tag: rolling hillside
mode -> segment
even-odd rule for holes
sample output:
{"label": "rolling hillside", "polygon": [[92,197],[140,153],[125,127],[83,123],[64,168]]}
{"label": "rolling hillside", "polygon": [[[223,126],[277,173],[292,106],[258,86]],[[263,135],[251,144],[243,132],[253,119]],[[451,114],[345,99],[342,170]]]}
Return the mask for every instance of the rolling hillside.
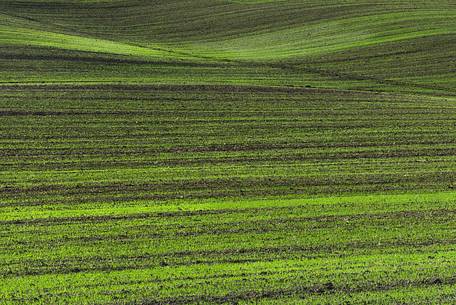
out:
{"label": "rolling hillside", "polygon": [[456,9],[455,1],[287,0],[1,0],[0,13],[0,304],[371,304],[454,304],[456,300],[455,248],[456,212]]}

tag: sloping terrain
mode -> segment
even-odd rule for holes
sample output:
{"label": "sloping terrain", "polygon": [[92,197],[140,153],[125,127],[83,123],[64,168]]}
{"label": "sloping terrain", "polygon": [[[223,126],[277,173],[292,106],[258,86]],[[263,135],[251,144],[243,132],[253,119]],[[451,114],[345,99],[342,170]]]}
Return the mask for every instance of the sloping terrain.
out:
{"label": "sloping terrain", "polygon": [[368,303],[453,304],[456,298],[454,233],[456,229],[456,5],[451,1],[284,0],[280,1],[176,0],[1,0],[0,13],[0,304],[247,304],[313,304]]}

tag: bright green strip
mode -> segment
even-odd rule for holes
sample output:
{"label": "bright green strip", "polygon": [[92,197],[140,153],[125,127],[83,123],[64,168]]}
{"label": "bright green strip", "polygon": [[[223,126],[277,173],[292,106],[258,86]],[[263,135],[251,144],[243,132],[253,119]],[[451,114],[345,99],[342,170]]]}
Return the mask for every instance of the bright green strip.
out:
{"label": "bright green strip", "polygon": [[226,210],[274,208],[309,206],[309,217],[326,215],[319,210],[315,211],[310,207],[320,207],[325,204],[330,207],[337,206],[350,205],[349,209],[343,208],[335,212],[329,209],[327,215],[371,213],[375,213],[399,210],[417,210],[443,208],[453,205],[456,201],[456,192],[441,192],[439,193],[419,193],[386,195],[382,194],[348,196],[340,197],[307,198],[303,199],[287,199],[281,198],[262,200],[220,200],[188,201],[184,203],[172,203],[165,205],[158,205],[151,201],[133,201],[130,206],[125,206],[126,202],[118,207],[102,207],[104,203],[94,203],[82,209],[69,208],[65,210],[53,210],[51,206],[47,209],[30,211],[24,207],[19,211],[5,211],[0,214],[0,221],[43,219],[50,218],[97,216],[124,216],[147,213],[179,212],[184,211],[203,211]]}
{"label": "bright green strip", "polygon": [[182,57],[173,55],[169,52],[161,50],[136,46],[114,41],[57,33],[27,28],[4,25],[0,25],[0,45],[33,46],[46,47],[82,51],[122,55],[126,55],[142,57],[150,57],[168,59],[181,59]]}

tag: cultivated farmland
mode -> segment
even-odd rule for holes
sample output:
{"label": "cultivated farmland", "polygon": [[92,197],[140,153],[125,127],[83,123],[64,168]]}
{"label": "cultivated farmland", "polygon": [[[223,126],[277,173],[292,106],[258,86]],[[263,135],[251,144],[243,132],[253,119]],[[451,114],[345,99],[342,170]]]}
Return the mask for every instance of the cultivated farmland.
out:
{"label": "cultivated farmland", "polygon": [[287,0],[28,0],[0,0],[0,304],[406,304],[456,304],[456,5],[455,1]]}

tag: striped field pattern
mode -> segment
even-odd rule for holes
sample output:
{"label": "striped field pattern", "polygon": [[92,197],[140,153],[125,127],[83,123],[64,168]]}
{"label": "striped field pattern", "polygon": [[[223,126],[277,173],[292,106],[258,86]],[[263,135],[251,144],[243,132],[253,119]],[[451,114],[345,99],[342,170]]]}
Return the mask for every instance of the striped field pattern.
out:
{"label": "striped field pattern", "polygon": [[287,0],[146,0],[1,0],[0,9],[0,304],[454,304],[456,300],[456,7],[455,1]]}

